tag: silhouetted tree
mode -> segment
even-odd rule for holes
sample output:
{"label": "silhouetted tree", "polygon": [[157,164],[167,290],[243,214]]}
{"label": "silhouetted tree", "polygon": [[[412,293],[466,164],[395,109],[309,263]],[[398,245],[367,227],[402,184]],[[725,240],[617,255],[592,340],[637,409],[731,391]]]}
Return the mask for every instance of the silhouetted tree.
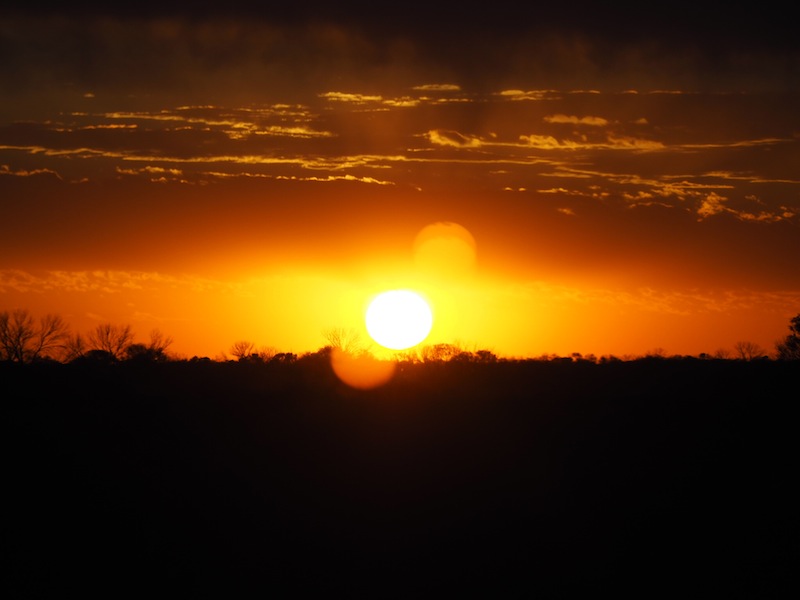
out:
{"label": "silhouetted tree", "polygon": [[419,363],[422,359],[421,360],[419,349],[414,347],[408,349],[400,351],[395,352],[394,356],[395,360],[401,363],[412,364]]}
{"label": "silhouetted tree", "polygon": [[284,352],[275,354],[270,360],[270,362],[277,363],[287,364],[294,363],[298,358],[296,354]]}
{"label": "silhouetted tree", "polygon": [[449,360],[454,362],[471,363],[495,363],[498,359],[496,355],[489,350],[484,349],[473,351],[462,349],[458,343],[453,344],[442,344],[428,347],[422,351],[427,352],[431,360]]}
{"label": "silhouetted tree", "polygon": [[329,374],[327,373],[332,373],[331,366],[331,360],[335,347],[326,345],[313,352],[306,352],[297,358],[297,364],[302,366],[312,372]]}
{"label": "silhouetted tree", "polygon": [[117,326],[110,324],[101,324],[89,333],[88,340],[88,345],[90,350],[99,350],[107,352],[113,356],[117,361],[124,357],[126,349],[133,341],[134,336],[129,325],[121,326]]}
{"label": "silhouetted tree", "polygon": [[202,356],[202,357],[196,355],[191,358],[187,361],[191,364],[207,364],[212,362],[211,358],[206,356]]}
{"label": "silhouetted tree", "polygon": [[124,352],[129,360],[149,362],[162,362],[169,359],[166,350],[172,342],[172,338],[164,336],[158,329],[151,331],[149,344],[135,343],[128,345]]}
{"label": "silhouetted tree", "polygon": [[241,340],[236,342],[231,346],[230,351],[231,355],[239,361],[242,361],[247,359],[254,353],[255,345],[252,341]]}
{"label": "silhouetted tree", "polygon": [[739,341],[733,346],[740,359],[750,361],[766,357],[766,351],[757,344],[749,341]]}
{"label": "silhouetted tree", "polygon": [[486,349],[482,349],[477,351],[474,353],[476,362],[485,363],[494,363],[498,361],[497,355],[491,351]]}
{"label": "silhouetted tree", "polygon": [[614,355],[602,355],[598,360],[598,364],[606,364],[623,362],[623,359],[618,357]]}
{"label": "silhouetted tree", "polygon": [[74,363],[105,364],[111,364],[115,363],[119,360],[113,353],[106,350],[96,349],[90,349],[73,360]]}
{"label": "silhouetted tree", "polygon": [[271,346],[262,346],[258,351],[259,358],[265,362],[271,362],[278,353],[277,349]]}
{"label": "silhouetted tree", "polygon": [[455,344],[443,343],[439,343],[439,344],[427,345],[422,348],[421,352],[423,361],[426,362],[444,362],[449,361],[464,353],[464,350]]}
{"label": "silhouetted tree", "polygon": [[150,351],[146,344],[140,343],[132,343],[125,350],[126,359],[141,362],[148,362],[154,360],[154,356]]}
{"label": "silhouetted tree", "polygon": [[30,362],[43,358],[54,358],[63,353],[69,336],[69,328],[60,316],[48,314],[40,318],[38,324],[26,309],[16,309],[10,312],[6,311],[0,312],[0,357],[4,360],[22,363]]}
{"label": "silhouetted tree", "polygon": [[781,341],[776,344],[777,356],[779,360],[800,360],[800,313],[791,319],[789,327],[790,333]]}
{"label": "silhouetted tree", "polygon": [[352,329],[336,328],[332,328],[323,331],[323,337],[327,340],[330,347],[352,355],[358,355],[364,351],[364,347],[358,332]]}
{"label": "silhouetted tree", "polygon": [[89,350],[89,349],[86,339],[78,332],[73,335],[68,337],[65,343],[65,360],[70,361],[76,360],[84,356]]}
{"label": "silhouetted tree", "polygon": [[148,347],[152,351],[157,353],[166,357],[166,351],[173,342],[173,338],[170,336],[165,336],[159,329],[153,329],[150,333],[150,340]]}

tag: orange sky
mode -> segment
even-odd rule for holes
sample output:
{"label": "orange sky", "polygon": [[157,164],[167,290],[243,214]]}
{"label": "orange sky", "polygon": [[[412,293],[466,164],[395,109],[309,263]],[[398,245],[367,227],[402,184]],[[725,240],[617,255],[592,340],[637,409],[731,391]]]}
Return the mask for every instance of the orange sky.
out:
{"label": "orange sky", "polygon": [[[208,18],[151,10],[138,15],[83,12],[76,17],[3,12],[0,40],[7,58],[0,67],[0,311],[24,307],[36,315],[57,312],[83,333],[100,323],[130,324],[142,341],[153,328],[172,336],[174,353],[217,357],[238,340],[298,353],[320,348],[330,328],[363,330],[366,299],[385,288],[413,287],[431,299],[435,325],[426,343],[451,342],[514,357],[554,354],[639,355],[659,348],[670,354],[712,353],[749,340],[771,351],[800,309],[800,89],[800,52],[783,24],[759,18],[710,21],[712,13],[684,13],[659,27],[647,20],[595,24],[589,12],[573,24],[552,9],[528,28],[511,14],[472,21],[461,15],[450,28],[435,20],[369,21],[375,15],[344,11],[339,18],[262,15],[253,7]],[[424,227],[438,223],[457,223],[475,239],[475,262],[466,270],[459,254],[430,267],[415,260],[414,239]]]}

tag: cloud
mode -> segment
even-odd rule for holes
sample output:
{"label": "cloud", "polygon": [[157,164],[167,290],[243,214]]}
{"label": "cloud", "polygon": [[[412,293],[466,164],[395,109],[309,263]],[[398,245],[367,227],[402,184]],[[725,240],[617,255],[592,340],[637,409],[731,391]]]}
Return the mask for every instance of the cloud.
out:
{"label": "cloud", "polygon": [[18,169],[14,170],[9,165],[3,164],[0,167],[0,175],[3,175],[19,177],[30,177],[43,175],[56,177],[58,179],[63,179],[56,171],[46,168],[30,169],[32,170]]}
{"label": "cloud", "polygon": [[561,95],[555,90],[526,90],[508,89],[496,93],[496,95],[502,99],[517,101],[536,101],[552,99]]}
{"label": "cloud", "polygon": [[315,176],[299,176],[277,175],[271,175],[255,173],[241,173],[206,172],[205,175],[221,179],[240,178],[258,178],[288,181],[299,181],[323,183],[337,182],[344,181],[379,185],[383,186],[390,185],[395,185],[394,181],[382,180],[366,176],[358,176],[350,174],[342,175],[330,175],[325,177]]}
{"label": "cloud", "polygon": [[557,140],[554,136],[548,135],[543,135],[531,134],[529,135],[523,135],[519,136],[520,144],[528,147],[546,150],[561,149],[574,149],[582,147],[584,145],[567,140]]}
{"label": "cloud", "polygon": [[[308,124],[316,118],[306,107],[295,105],[277,104],[256,108],[227,108],[212,106],[185,106],[157,111],[119,112],[108,112],[93,117],[114,120],[132,121],[127,124],[111,124],[102,126],[106,128],[127,128],[134,129],[143,123],[168,123],[172,125],[167,131],[178,131],[186,128],[221,132],[231,139],[245,139],[251,136],[268,136],[298,138],[323,138],[332,136],[332,132],[315,129]],[[96,128],[101,126],[86,126]]]}
{"label": "cloud", "polygon": [[83,271],[71,271],[59,270],[45,271],[37,274],[22,270],[0,270],[0,293],[15,292],[39,294],[52,291],[75,293],[99,293],[116,295],[134,290],[146,290],[155,291],[166,288],[173,289],[181,288],[196,292],[224,289],[229,289],[232,284],[225,282],[190,276],[175,276],[156,272],[107,270]]}
{"label": "cloud", "polygon": [[343,92],[327,92],[318,95],[322,98],[330,102],[345,105],[350,105],[362,110],[368,109],[372,110],[385,111],[392,108],[412,108],[427,102],[441,103],[453,100],[438,98],[432,99],[425,97],[401,96],[386,97],[377,95],[367,95]]}
{"label": "cloud", "polygon": [[461,91],[461,86],[454,84],[448,84],[442,83],[440,84],[426,84],[414,86],[413,85],[412,89],[418,91],[424,91],[428,92],[432,91],[449,92],[454,92]]}
{"label": "cloud", "polygon": [[[767,222],[772,223],[792,219],[797,216],[796,212],[786,207],[781,207],[777,210],[761,209],[757,211],[748,210],[744,208],[735,208],[729,204],[729,199],[712,192],[701,199],[700,203],[696,211],[701,221],[716,215],[723,214],[731,215],[737,219],[742,221],[761,222]],[[755,203],[759,203],[757,198],[751,196],[745,199]]]}
{"label": "cloud", "polygon": [[544,116],[544,121],[548,123],[585,125],[601,127],[609,124],[608,120],[604,118],[591,116],[579,117],[573,115],[556,114],[552,115]]}
{"label": "cloud", "polygon": [[325,92],[318,95],[322,98],[332,102],[350,103],[360,105],[371,103],[379,103],[383,102],[383,97],[379,95],[368,95],[356,93],[340,92]]}
{"label": "cloud", "polygon": [[455,131],[439,130],[430,130],[425,134],[427,138],[432,144],[440,146],[445,146],[461,148],[477,148],[482,146],[483,142],[476,137],[461,134]]}
{"label": "cloud", "polygon": [[[758,97],[744,102],[754,125],[739,129],[728,110],[741,96],[684,94],[679,92],[625,93],[627,112],[620,109],[619,93],[515,89],[477,93],[448,82],[403,87],[409,96],[335,91],[309,94],[290,102],[272,101],[259,105],[175,102],[171,105],[130,110],[69,111],[0,127],[0,173],[8,183],[12,177],[59,177],[66,182],[138,177],[156,184],[202,184],[221,179],[244,178],[320,182],[351,181],[374,185],[406,185],[425,189],[430,170],[413,168],[412,164],[437,164],[437,172],[447,171],[455,180],[468,169],[470,177],[483,173],[496,189],[533,190],[567,187],[572,195],[613,200],[627,207],[661,205],[696,211],[701,220],[725,213],[741,220],[767,222],[796,218],[797,209],[785,206],[800,184],[791,168],[797,137],[773,135],[779,128],[756,110]],[[748,206],[743,196],[758,193],[764,205]],[[547,101],[545,106],[520,103],[516,100]],[[468,103],[456,107],[439,101]],[[731,200],[720,202],[710,192]],[[691,119],[682,118],[684,104]],[[724,119],[724,129],[714,124]],[[755,193],[753,184],[764,185]]]}
{"label": "cloud", "polygon": [[685,316],[700,314],[727,313],[758,307],[792,313],[800,301],[800,291],[758,291],[747,289],[725,289],[721,290],[681,289],[642,287],[630,289],[583,286],[579,288],[552,284],[541,281],[532,281],[503,288],[500,293],[522,299],[534,299],[553,305],[609,306],[648,312]]}

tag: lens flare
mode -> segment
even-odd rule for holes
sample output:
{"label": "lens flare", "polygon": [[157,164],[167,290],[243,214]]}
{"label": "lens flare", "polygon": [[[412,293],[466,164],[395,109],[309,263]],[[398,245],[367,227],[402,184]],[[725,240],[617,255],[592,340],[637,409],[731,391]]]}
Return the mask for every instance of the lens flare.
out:
{"label": "lens flare", "polygon": [[453,222],[441,222],[430,224],[422,229],[417,235],[414,241],[414,260],[421,272],[430,274],[438,278],[452,279],[465,276],[472,272],[476,262],[476,245],[474,237],[465,227]]}
{"label": "lens flare", "polygon": [[334,372],[340,380],[353,388],[367,390],[381,386],[388,382],[393,376],[396,368],[396,363],[392,361],[380,360],[368,354],[362,354],[354,355],[335,348],[331,354],[331,365]]}

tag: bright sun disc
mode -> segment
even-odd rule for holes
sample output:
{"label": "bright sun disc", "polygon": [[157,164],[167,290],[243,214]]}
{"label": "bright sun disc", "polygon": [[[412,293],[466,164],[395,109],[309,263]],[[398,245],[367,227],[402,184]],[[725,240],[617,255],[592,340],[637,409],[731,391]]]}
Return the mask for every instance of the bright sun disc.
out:
{"label": "bright sun disc", "polygon": [[409,348],[423,341],[428,335],[432,327],[433,319],[430,307],[420,295],[412,291],[406,290],[391,290],[380,294],[373,299],[366,312],[366,328],[373,340],[382,346],[394,350],[400,350]]}

